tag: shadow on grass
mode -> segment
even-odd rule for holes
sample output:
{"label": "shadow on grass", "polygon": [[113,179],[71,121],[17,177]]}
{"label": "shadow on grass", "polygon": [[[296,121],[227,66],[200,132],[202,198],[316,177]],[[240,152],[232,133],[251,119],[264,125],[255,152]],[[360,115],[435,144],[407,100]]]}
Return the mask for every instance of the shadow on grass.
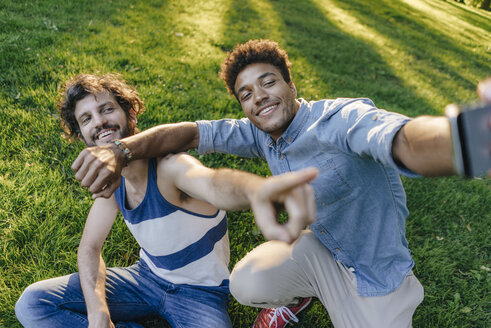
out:
{"label": "shadow on grass", "polygon": [[[69,57],[62,58],[53,52],[53,46],[65,42],[71,32],[79,34],[85,30],[88,34],[99,32],[97,27],[100,22],[109,21],[118,14],[117,9],[124,5],[124,1],[114,1],[110,4],[99,1],[92,0],[84,2],[46,1],[39,2],[7,1],[4,10],[0,10],[0,20],[1,24],[0,37],[0,69],[2,73],[0,77],[0,93],[11,98],[17,98],[21,88],[26,88],[33,85],[57,85],[56,71],[62,70],[69,60]],[[41,64],[39,58],[51,53],[50,65]],[[25,105],[29,107],[30,103],[26,101]],[[61,47],[61,51],[67,50]]]}
{"label": "shadow on grass", "polygon": [[226,30],[221,39],[221,43],[218,45],[224,53],[223,58],[226,58],[225,53],[232,51],[235,45],[248,41],[249,39],[264,38],[264,36],[268,34],[269,27],[263,23],[262,14],[255,10],[248,0],[232,0],[228,9],[227,9],[225,21]]}
{"label": "shadow on grass", "polygon": [[[477,81],[491,74],[491,69],[489,63],[491,56],[477,55],[462,45],[457,45],[456,41],[444,36],[442,32],[424,22],[424,12],[415,13],[417,10],[404,3],[384,0],[373,2],[354,0],[348,6],[344,1],[334,0],[338,6],[346,9],[362,23],[373,28],[417,59],[424,59],[425,66],[429,63],[431,67],[417,68],[418,74],[436,82],[448,79],[457,82],[457,85],[469,90],[475,90]],[[442,58],[441,54],[449,56],[450,55],[464,60],[469,64],[464,67],[456,67],[451,65]],[[441,94],[448,93],[448,89],[444,89],[442,84],[434,82],[433,86]],[[472,74],[474,79],[465,77],[460,71],[466,70],[466,75]],[[451,14],[465,11],[461,7],[457,7]],[[448,7],[440,6],[440,10],[448,11]]]}
{"label": "shadow on grass", "polygon": [[[415,94],[412,90],[405,87],[403,83],[381,57],[372,45],[341,30],[326,17],[316,3],[309,1],[285,3],[272,0],[271,3],[281,15],[285,28],[284,36],[287,41],[285,47],[293,57],[305,58],[320,81],[326,85],[320,98],[339,97],[368,97],[374,99],[375,103],[383,103],[387,109],[410,113],[424,108],[428,111],[432,111],[431,106],[426,100]],[[293,66],[293,75],[299,75]]]}
{"label": "shadow on grass", "polygon": [[[433,4],[441,10],[449,11],[450,13],[471,24],[482,28],[488,31],[491,31],[491,22],[489,12],[482,10],[473,10],[466,5],[458,4],[451,0],[447,1],[438,1]],[[451,11],[445,5],[447,4],[453,7]]]}

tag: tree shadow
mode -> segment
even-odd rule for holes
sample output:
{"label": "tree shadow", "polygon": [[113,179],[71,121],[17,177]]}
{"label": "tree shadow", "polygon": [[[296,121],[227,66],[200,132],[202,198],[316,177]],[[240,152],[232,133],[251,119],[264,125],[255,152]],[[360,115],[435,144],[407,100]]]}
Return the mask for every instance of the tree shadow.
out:
{"label": "tree shadow", "polygon": [[[376,104],[381,104],[388,109],[405,113],[419,113],[422,109],[428,113],[434,113],[434,109],[425,99],[420,97],[409,88],[405,87],[404,83],[392,70],[372,45],[341,30],[336,26],[322,13],[322,9],[312,1],[292,2],[285,3],[280,1],[272,0],[269,1],[281,16],[285,29],[283,35],[286,41],[285,47],[293,59],[303,58],[310,66],[310,73],[315,74],[316,80],[320,86],[321,98],[334,97],[368,97],[373,99]],[[308,87],[300,80],[312,78],[293,66],[292,71],[297,85]],[[308,16],[308,22],[304,18]]]}
{"label": "tree shadow", "polygon": [[439,1],[433,3],[434,6],[441,10],[450,11],[448,7],[445,7],[445,4],[452,6],[451,14],[458,16],[461,19],[475,26],[478,26],[488,31],[491,31],[491,15],[487,12],[483,10],[477,11],[473,10],[467,5],[458,4],[451,0],[443,0],[445,1],[437,2]]}
{"label": "tree shadow", "polygon": [[262,22],[261,13],[254,9],[248,0],[232,0],[226,12],[225,24],[227,31],[216,45],[224,52],[231,52],[235,45],[245,42],[250,39],[260,38],[269,32],[269,27]]}
{"label": "tree shadow", "polygon": [[[377,3],[355,0],[348,5],[344,1],[332,0],[340,7],[345,8],[362,23],[375,29],[417,60],[425,59],[422,67],[416,62],[413,68],[419,74],[434,82],[432,86],[438,90],[440,94],[451,93],[449,89],[445,87],[445,80],[455,81],[458,86],[468,90],[474,90],[479,79],[491,74],[491,70],[488,57],[477,55],[449,38],[442,35],[442,33],[424,22],[423,18],[416,18],[418,13],[414,13],[415,9],[404,3],[382,0]],[[466,59],[467,66],[456,68],[449,64],[442,58],[441,54]],[[462,73],[464,70],[469,76],[469,71],[476,79],[465,77]],[[426,62],[432,63],[430,68],[424,67]],[[459,101],[459,99],[452,99],[452,101]],[[424,49],[420,46],[424,44]]]}
{"label": "tree shadow", "polygon": [[[75,32],[87,31],[87,34],[100,33],[99,26],[103,26],[102,22],[110,22],[112,18],[118,15],[118,10],[126,6],[125,1],[113,1],[112,5],[101,1],[73,2],[18,2],[12,1],[5,10],[1,10],[0,19],[2,27],[0,31],[0,85],[0,94],[29,106],[33,105],[32,99],[27,99],[20,94],[21,89],[36,85],[47,85],[56,86],[58,82],[55,71],[63,71],[69,60],[54,52],[55,46],[67,41],[70,33]],[[46,56],[50,56],[48,64],[42,60]]]}

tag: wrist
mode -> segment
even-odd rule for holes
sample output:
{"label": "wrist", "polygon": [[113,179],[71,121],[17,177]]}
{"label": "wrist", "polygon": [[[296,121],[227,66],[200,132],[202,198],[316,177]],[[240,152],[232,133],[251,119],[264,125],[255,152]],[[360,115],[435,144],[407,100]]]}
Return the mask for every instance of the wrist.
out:
{"label": "wrist", "polygon": [[107,322],[111,320],[110,317],[109,310],[106,308],[102,308],[104,309],[95,310],[88,312],[87,318],[89,322],[93,323],[102,322]]}
{"label": "wrist", "polygon": [[245,192],[250,204],[254,202],[259,200],[260,196],[260,191],[264,189],[266,185],[268,178],[257,176],[251,174],[248,178],[248,179],[245,184],[245,189],[244,187]]}
{"label": "wrist", "polygon": [[115,151],[116,156],[118,159],[118,161],[122,161],[124,163],[123,167],[127,166],[132,159],[133,158],[133,154],[124,142],[118,139],[113,141],[113,143],[116,147],[114,148],[118,150]]}

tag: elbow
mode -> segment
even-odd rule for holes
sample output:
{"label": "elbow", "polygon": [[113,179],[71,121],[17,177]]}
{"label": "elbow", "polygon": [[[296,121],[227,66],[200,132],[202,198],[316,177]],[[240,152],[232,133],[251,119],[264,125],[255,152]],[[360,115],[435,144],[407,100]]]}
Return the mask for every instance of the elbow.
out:
{"label": "elbow", "polygon": [[77,252],[77,259],[78,263],[86,261],[87,259],[91,259],[96,258],[101,255],[101,248],[95,247],[97,246],[87,244],[83,242],[83,239],[79,246]]}
{"label": "elbow", "polygon": [[397,165],[403,166],[409,168],[410,168],[412,155],[412,150],[407,137],[404,131],[404,126],[396,134],[393,140],[392,147],[392,154],[393,158]]}

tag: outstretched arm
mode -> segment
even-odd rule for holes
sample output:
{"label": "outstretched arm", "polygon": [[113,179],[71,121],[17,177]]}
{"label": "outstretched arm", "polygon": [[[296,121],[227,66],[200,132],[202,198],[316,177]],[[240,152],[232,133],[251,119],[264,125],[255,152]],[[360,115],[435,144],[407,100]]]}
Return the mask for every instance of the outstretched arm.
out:
{"label": "outstretched arm", "polygon": [[[121,171],[127,162],[125,154],[119,147],[112,143],[102,146],[85,148],[79,155],[72,165],[72,169],[76,172],[75,178],[81,182],[82,186],[88,187],[94,198],[100,197],[109,198],[120,184]],[[156,157],[160,157],[168,153],[172,153],[184,151],[198,146],[199,140],[199,131],[196,123],[188,122],[173,124],[166,124],[155,127],[127,138],[122,139],[123,143],[130,150],[133,159],[139,159]]]}
{"label": "outstretched arm", "polygon": [[[195,158],[186,154],[170,156],[160,162],[159,168],[167,177],[171,177],[176,188],[194,198],[208,202],[218,208],[229,210],[239,210],[251,208],[254,213],[256,222],[266,239],[276,239],[291,242],[295,240],[303,228],[314,221],[316,217],[315,199],[312,188],[307,184],[318,175],[317,169],[308,169],[297,172],[266,178],[242,171],[229,169],[213,169],[205,167]],[[288,214],[288,222],[284,225],[279,224],[276,219],[277,215],[274,204],[283,204]]]}
{"label": "outstretched arm", "polygon": [[[420,116],[405,124],[399,131],[394,138],[392,149],[393,156],[395,161],[402,164],[414,172],[424,176],[447,176],[455,174],[455,170],[453,160],[452,137],[448,118],[444,117]],[[481,100],[485,103],[491,103],[491,77],[478,85],[478,94]]]}
{"label": "outstretched arm", "polygon": [[424,176],[446,176],[454,174],[452,155],[452,142],[449,122],[446,117],[442,117],[420,116],[405,124],[396,135],[393,142],[392,151],[394,159],[397,163],[401,163],[414,172]]}
{"label": "outstretched arm", "polygon": [[99,198],[95,200],[87,219],[77,255],[80,281],[86,304],[89,327],[114,327],[110,317],[105,295],[105,286],[106,268],[105,263],[101,255],[101,250],[104,242],[113,224],[118,212],[118,208],[114,196],[109,199]]}

